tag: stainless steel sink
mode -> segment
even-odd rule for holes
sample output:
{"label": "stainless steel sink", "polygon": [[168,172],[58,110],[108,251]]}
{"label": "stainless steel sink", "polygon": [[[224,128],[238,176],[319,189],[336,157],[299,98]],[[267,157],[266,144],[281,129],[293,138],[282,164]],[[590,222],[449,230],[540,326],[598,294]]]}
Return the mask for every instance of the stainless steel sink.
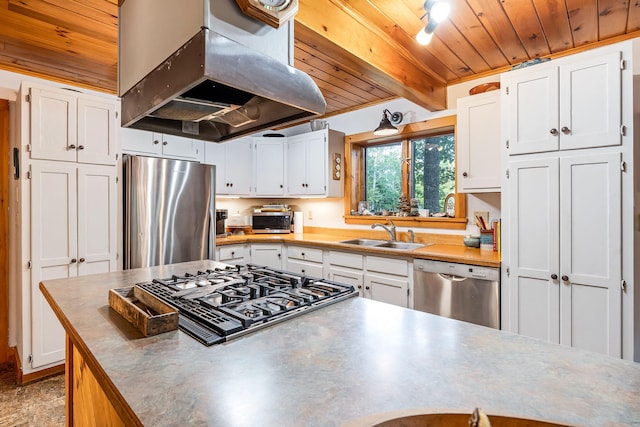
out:
{"label": "stainless steel sink", "polygon": [[399,249],[406,250],[411,250],[419,248],[425,246],[425,244],[418,243],[414,243],[395,241],[389,241],[376,246],[376,247],[383,248]]}
{"label": "stainless steel sink", "polygon": [[345,240],[338,242],[341,243],[361,246],[375,246],[386,243],[388,241],[383,240],[369,239],[351,239],[349,240]]}
{"label": "stainless steel sink", "polygon": [[370,248],[405,250],[411,250],[423,247],[429,244],[415,243],[404,242],[396,241],[382,240],[370,239],[350,239],[341,241],[339,243],[361,246],[364,246]]}

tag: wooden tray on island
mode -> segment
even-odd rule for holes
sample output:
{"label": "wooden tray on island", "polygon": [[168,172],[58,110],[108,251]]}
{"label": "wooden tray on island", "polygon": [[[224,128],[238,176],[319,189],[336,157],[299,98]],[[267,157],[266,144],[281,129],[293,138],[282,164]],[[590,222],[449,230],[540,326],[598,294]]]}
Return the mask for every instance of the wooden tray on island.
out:
{"label": "wooden tray on island", "polygon": [[146,291],[136,286],[112,289],[109,290],[109,305],[146,337],[178,329],[178,311]]}

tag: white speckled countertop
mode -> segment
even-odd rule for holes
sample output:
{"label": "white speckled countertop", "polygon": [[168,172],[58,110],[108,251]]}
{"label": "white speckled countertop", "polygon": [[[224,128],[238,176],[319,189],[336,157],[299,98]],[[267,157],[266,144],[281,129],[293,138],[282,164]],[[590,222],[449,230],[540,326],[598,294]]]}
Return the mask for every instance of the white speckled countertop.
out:
{"label": "white speckled countertop", "polygon": [[503,414],[581,425],[640,424],[640,364],[552,344],[504,332],[360,298],[352,298],[225,343],[207,348],[178,330],[145,339],[108,306],[108,289],[213,264],[206,261],[48,281],[40,286],[73,341],[98,365],[145,426],[197,425],[224,426],[336,426],[387,412],[445,407],[470,412],[478,406],[490,414]]}

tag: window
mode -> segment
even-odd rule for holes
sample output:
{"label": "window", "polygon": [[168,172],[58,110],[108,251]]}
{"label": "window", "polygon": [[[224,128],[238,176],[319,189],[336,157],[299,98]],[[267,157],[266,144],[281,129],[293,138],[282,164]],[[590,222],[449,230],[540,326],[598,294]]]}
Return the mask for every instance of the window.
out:
{"label": "window", "polygon": [[[365,224],[380,221],[380,215],[393,216],[395,224],[404,225],[458,229],[466,227],[466,209],[464,195],[455,195],[455,218],[443,217],[420,217],[394,216],[399,210],[400,197],[404,196],[408,199],[417,199],[419,209],[427,209],[432,213],[439,213],[444,211],[445,198],[456,191],[455,172],[455,116],[451,116],[405,126],[400,135],[380,138],[375,136],[370,132],[346,137],[346,172],[345,222]],[[358,210],[360,201],[366,201],[372,216],[360,216]]]}

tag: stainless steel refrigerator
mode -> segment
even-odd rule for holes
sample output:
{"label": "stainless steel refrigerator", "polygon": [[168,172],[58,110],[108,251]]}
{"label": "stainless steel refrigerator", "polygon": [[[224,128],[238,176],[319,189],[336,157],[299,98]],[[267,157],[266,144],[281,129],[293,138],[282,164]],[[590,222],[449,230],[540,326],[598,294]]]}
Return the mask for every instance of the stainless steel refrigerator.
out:
{"label": "stainless steel refrigerator", "polygon": [[124,269],[146,267],[206,259],[214,259],[215,239],[215,166],[186,161],[127,155],[123,157],[124,173]]}

